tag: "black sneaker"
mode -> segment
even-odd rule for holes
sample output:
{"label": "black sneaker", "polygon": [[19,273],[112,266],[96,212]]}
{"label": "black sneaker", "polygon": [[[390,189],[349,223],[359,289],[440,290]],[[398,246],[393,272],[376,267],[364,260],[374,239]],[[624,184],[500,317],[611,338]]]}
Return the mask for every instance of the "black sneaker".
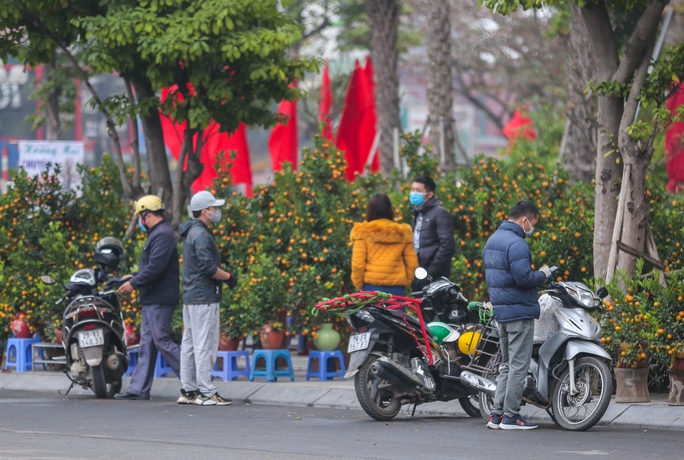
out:
{"label": "black sneaker", "polygon": [[512,417],[504,416],[499,428],[505,430],[529,430],[534,429],[538,427],[538,425],[527,421],[519,414],[515,415],[517,416]]}
{"label": "black sneaker", "polygon": [[226,406],[232,404],[232,401],[227,399],[222,398],[217,392],[212,397],[208,397],[201,393],[199,393],[195,400],[194,399],[193,404],[204,406]]}
{"label": "black sneaker", "polygon": [[181,393],[179,398],[177,399],[177,403],[180,404],[188,405],[193,403],[194,401],[199,395],[200,394],[198,390],[187,392],[183,389],[181,389],[180,392]]}
{"label": "black sneaker", "polygon": [[150,398],[149,392],[143,395],[139,395],[128,392],[126,392],[126,393],[114,395],[114,399],[121,400],[149,400]]}
{"label": "black sneaker", "polygon": [[489,421],[486,426],[490,429],[498,429],[500,428],[500,424],[502,420],[502,415],[492,413],[490,416]]}

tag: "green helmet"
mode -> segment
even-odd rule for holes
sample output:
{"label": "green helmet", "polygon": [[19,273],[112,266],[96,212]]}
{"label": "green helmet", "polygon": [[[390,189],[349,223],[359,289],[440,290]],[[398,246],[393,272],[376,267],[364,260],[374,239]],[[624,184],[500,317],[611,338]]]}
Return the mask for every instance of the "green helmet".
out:
{"label": "green helmet", "polygon": [[441,322],[432,322],[427,324],[427,327],[435,340],[438,344],[454,342],[460,337],[460,333],[445,323]]}

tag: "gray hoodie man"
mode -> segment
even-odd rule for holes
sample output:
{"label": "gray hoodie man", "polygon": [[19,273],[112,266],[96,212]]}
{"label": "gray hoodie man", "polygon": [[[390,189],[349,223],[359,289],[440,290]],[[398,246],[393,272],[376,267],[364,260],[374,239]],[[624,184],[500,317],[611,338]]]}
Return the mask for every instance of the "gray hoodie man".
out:
{"label": "gray hoodie man", "polygon": [[232,402],[221,397],[212,382],[212,373],[218,349],[220,330],[220,316],[219,307],[222,289],[221,282],[226,281],[232,289],[238,284],[236,278],[220,267],[219,255],[210,226],[220,221],[221,213],[220,208],[226,200],[217,200],[209,191],[201,191],[192,197],[190,206],[194,219],[183,223],[180,228],[181,236],[184,240],[182,277],[183,295],[183,313],[184,331],[181,349],[181,394],[177,401],[180,404],[213,405],[227,405]]}

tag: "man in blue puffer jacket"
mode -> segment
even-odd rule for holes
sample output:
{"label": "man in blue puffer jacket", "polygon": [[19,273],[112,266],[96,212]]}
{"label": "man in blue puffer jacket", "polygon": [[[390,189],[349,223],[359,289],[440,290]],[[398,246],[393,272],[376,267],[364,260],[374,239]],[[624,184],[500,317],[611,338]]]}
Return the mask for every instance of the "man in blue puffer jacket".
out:
{"label": "man in blue puffer jacket", "polygon": [[483,255],[487,283],[495,318],[499,325],[499,329],[502,359],[491,416],[487,426],[493,429],[534,429],[537,425],[527,421],[519,414],[523,391],[532,353],[534,332],[534,320],[539,318],[540,312],[537,287],[542,286],[551,273],[550,269],[545,266],[538,271],[532,271],[530,248],[523,238],[531,236],[539,217],[539,209],[530,201],[524,200],[516,203],[511,209],[508,221],[504,221],[487,242],[484,248]]}

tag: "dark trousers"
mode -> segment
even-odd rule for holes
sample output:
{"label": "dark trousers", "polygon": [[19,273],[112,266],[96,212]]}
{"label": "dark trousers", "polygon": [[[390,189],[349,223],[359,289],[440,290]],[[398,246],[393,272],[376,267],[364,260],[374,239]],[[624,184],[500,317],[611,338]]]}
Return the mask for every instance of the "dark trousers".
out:
{"label": "dark trousers", "polygon": [[141,337],[138,355],[138,362],[131,378],[131,382],[127,391],[137,395],[144,395],[149,393],[152,385],[158,350],[176,375],[180,376],[180,346],[172,341],[170,336],[171,322],[175,306],[165,305],[144,305],[142,309]]}

